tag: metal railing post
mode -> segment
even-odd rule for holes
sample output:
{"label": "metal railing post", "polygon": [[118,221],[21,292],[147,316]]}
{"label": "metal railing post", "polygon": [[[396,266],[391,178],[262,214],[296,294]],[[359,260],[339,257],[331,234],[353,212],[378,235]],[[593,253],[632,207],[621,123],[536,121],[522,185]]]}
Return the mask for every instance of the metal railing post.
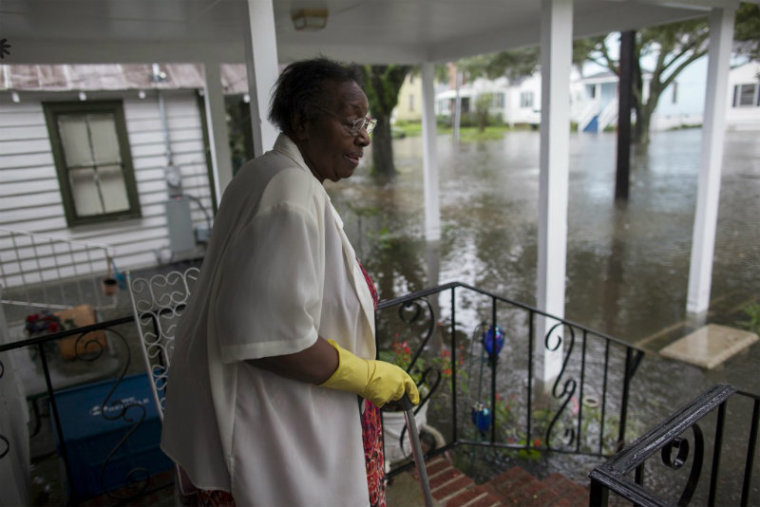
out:
{"label": "metal railing post", "polygon": [[458,430],[457,425],[458,421],[457,404],[457,368],[456,345],[456,315],[455,292],[455,288],[453,285],[450,289],[451,295],[451,341],[452,387],[452,417],[453,439],[454,443],[458,443]]}
{"label": "metal railing post", "polygon": [[741,503],[739,504],[743,507],[748,506],[751,479],[754,462],[754,455],[757,447],[758,425],[760,421],[760,399],[755,399],[753,406],[753,410],[751,424],[748,441],[747,455],[745,463],[745,470],[742,488]]}
{"label": "metal railing post", "polygon": [[595,479],[591,479],[589,497],[589,507],[605,507],[608,505],[609,491],[601,482]]}

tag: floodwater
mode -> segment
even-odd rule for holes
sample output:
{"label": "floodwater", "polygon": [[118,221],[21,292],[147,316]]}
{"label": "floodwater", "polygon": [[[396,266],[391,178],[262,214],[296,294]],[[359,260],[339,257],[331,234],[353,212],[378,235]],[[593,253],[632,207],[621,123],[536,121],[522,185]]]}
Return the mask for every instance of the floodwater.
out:
{"label": "floodwater", "polygon": [[[569,188],[566,296],[565,318],[642,348],[648,352],[634,378],[630,407],[648,428],[715,383],[727,383],[751,393],[760,393],[760,343],[727,361],[722,367],[709,371],[660,357],[656,350],[696,328],[686,313],[686,298],[702,139],[701,129],[654,132],[648,149],[632,152],[630,199],[624,203],[614,203],[616,134],[571,134]],[[442,237],[438,243],[425,242],[421,137],[395,140],[394,153],[399,174],[395,181],[382,183],[371,176],[365,163],[351,179],[327,186],[359,256],[378,286],[381,300],[452,281],[464,282],[516,301],[535,305],[537,244],[539,133],[515,130],[499,140],[456,142],[449,136],[438,136]],[[747,304],[760,299],[760,148],[758,132],[728,132],[725,142],[709,321],[736,327]]]}
{"label": "floodwater", "polygon": [[[436,245],[425,242],[421,137],[397,139],[393,146],[399,177],[392,183],[381,183],[372,178],[364,164],[351,179],[327,186],[359,255],[378,286],[381,300],[451,281],[461,281],[523,303],[534,304],[536,278],[539,133],[516,130],[495,141],[454,142],[449,136],[438,136],[442,238]],[[664,329],[687,324],[686,297],[701,148],[701,129],[654,132],[648,151],[632,154],[630,197],[627,203],[614,203],[616,135],[572,133],[570,147],[566,303],[565,318],[646,349],[658,350]],[[757,132],[728,132],[725,144],[709,321],[727,323],[726,319],[741,318],[739,309],[760,297],[760,145]]]}

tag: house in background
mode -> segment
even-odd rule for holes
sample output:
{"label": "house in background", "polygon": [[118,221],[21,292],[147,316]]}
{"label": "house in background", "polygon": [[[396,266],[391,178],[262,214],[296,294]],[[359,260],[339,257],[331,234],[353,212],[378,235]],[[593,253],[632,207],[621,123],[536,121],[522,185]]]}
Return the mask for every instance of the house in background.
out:
{"label": "house in background", "polygon": [[760,62],[747,62],[732,69],[729,74],[728,90],[729,94],[729,106],[726,117],[726,125],[728,130],[760,130]]}
{"label": "house in background", "polygon": [[392,122],[400,121],[405,122],[420,122],[422,118],[422,79],[413,72],[409,72],[405,78],[399,92],[397,105],[392,114]]}
{"label": "house in background", "polygon": [[[505,123],[511,126],[520,125],[538,126],[540,122],[541,88],[541,73],[537,72],[526,78],[511,83],[506,77],[490,80],[479,78],[472,83],[466,83],[459,90],[462,113],[474,112],[477,98],[486,92],[492,95],[491,114],[499,114]],[[593,133],[616,127],[618,118],[618,76],[607,70],[601,70],[584,76],[572,68],[570,97],[571,101],[570,119],[578,125],[578,131]],[[690,64],[662,93],[650,123],[652,131],[701,126],[703,119],[707,65],[707,58],[703,57]],[[726,129],[731,130],[760,130],[760,62],[748,62],[732,68],[729,74],[728,109],[726,117]],[[436,93],[436,114],[445,117],[452,117],[458,91],[450,84],[450,88]],[[648,99],[651,73],[643,73],[643,96]]]}
{"label": "house in background", "polygon": [[[108,245],[114,262],[121,269],[150,266],[173,259],[200,255],[210,228],[216,205],[208,155],[208,141],[203,94],[204,84],[202,66],[191,64],[125,64],[103,65],[0,65],[0,229],[10,229],[79,242],[95,242]],[[244,65],[224,65],[221,72],[225,93],[242,94],[248,91]],[[25,270],[28,281],[34,279],[35,264],[28,259],[23,269],[20,264],[3,273],[6,287],[24,283],[12,270]],[[0,247],[6,258],[13,253],[12,237],[4,235]],[[38,255],[28,249],[22,255],[30,258]]]}
{"label": "house in background", "polygon": [[[529,125],[535,127],[540,123],[540,108],[541,90],[540,75],[536,73],[529,77],[510,83],[508,79],[504,77],[493,80],[479,78],[470,83],[463,84],[459,90],[461,113],[465,114],[475,112],[477,98],[486,94],[490,95],[491,105],[489,109],[490,114],[500,116],[503,122],[511,126],[520,125]],[[450,117],[454,114],[457,94],[457,89],[447,89],[436,94],[436,115],[444,117]]]}
{"label": "house in background", "polygon": [[[702,126],[706,88],[707,58],[702,57],[683,70],[679,75],[661,94],[649,127],[654,131],[686,127]],[[609,71],[604,71],[573,80],[571,116],[578,124],[579,131],[596,132],[616,126],[618,113],[617,91],[618,77]],[[733,67],[729,72],[728,95],[725,125],[727,130],[760,130],[760,62],[748,62]],[[648,99],[651,74],[646,72],[643,77],[643,95]]]}

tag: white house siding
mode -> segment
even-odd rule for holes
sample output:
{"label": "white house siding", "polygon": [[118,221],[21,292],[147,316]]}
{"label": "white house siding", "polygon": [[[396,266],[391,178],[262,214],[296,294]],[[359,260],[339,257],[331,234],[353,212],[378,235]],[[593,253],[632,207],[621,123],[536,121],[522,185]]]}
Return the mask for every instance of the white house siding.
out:
{"label": "white house siding", "polygon": [[[728,130],[760,130],[760,62],[750,62],[732,69],[729,74],[728,99],[727,103],[728,107],[726,118],[726,126]],[[735,103],[734,90],[737,85],[749,85],[753,83],[755,87],[754,96],[754,100],[752,105],[740,105]]]}
{"label": "white house siding", "polygon": [[[79,241],[109,244],[117,266],[120,270],[157,264],[159,258],[168,259],[168,233],[165,206],[168,196],[164,173],[167,162],[167,152],[156,91],[148,93],[145,99],[138,98],[137,92],[88,93],[89,100],[122,98],[142,217],[138,218],[68,228],[66,221],[48,131],[41,101],[69,101],[77,99],[73,92],[57,93],[22,94],[20,103],[14,103],[8,94],[0,95],[0,227]],[[209,215],[213,214],[203,139],[203,132],[196,92],[192,90],[164,91],[170,142],[174,165],[181,169],[184,192],[199,198]],[[191,203],[194,226],[206,226],[206,216],[196,203]],[[8,241],[0,246],[4,259],[10,255]]]}

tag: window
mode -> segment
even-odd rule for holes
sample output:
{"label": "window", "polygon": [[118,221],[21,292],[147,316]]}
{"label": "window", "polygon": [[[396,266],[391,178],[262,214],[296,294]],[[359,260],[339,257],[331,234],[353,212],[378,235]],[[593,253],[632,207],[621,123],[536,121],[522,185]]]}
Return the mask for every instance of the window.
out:
{"label": "window", "polygon": [[69,226],[140,216],[140,211],[122,104],[115,101],[89,102],[43,103],[66,216]]}
{"label": "window", "polygon": [[520,97],[520,108],[532,108],[534,103],[534,95],[532,91],[524,91],[526,92],[521,92]]}
{"label": "window", "polygon": [[415,98],[414,94],[410,94],[409,96],[409,100],[408,107],[409,111],[415,111]]}
{"label": "window", "polygon": [[505,102],[505,97],[504,93],[499,92],[501,93],[496,93],[494,96],[494,106],[498,108],[504,108]]}
{"label": "window", "polygon": [[757,85],[753,83],[743,84],[735,85],[733,96],[733,107],[750,107],[754,105],[760,105],[760,98],[758,98],[758,102],[756,102],[757,90]]}
{"label": "window", "polygon": [[677,104],[678,98],[678,82],[674,81],[673,81],[671,87],[672,85],[672,90],[671,103],[673,104]]}

